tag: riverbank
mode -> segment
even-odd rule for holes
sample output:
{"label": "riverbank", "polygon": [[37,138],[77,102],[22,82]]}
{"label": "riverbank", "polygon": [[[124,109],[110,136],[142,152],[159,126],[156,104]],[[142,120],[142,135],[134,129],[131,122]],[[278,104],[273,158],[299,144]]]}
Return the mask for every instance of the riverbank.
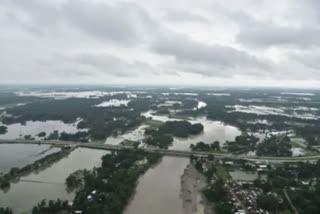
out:
{"label": "riverbank", "polygon": [[68,155],[76,147],[62,147],[60,151],[50,154],[36,161],[21,168],[12,168],[9,172],[5,174],[0,177],[0,188],[5,191],[8,191],[12,182],[18,179],[23,176],[25,176],[33,172],[33,171],[45,168],[50,165]]}
{"label": "riverbank", "polygon": [[65,201],[73,201],[76,193],[68,191],[65,184],[67,178],[71,173],[81,169],[92,170],[93,168],[101,166],[101,157],[110,152],[99,150],[95,150],[83,148],[77,148],[61,159],[42,168],[34,171],[27,175],[21,177],[17,182],[13,181],[8,192],[0,191],[0,207],[8,207],[12,208],[13,212],[18,214],[23,213],[31,213],[33,207],[41,202],[43,199],[56,201],[58,199]]}
{"label": "riverbank", "polygon": [[183,175],[181,177],[181,192],[180,196],[182,200],[183,204],[183,209],[185,214],[191,214],[195,213],[204,214],[213,214],[212,208],[211,210],[211,205],[207,203],[207,201],[203,195],[202,192],[203,188],[207,185],[206,179],[203,175],[198,172],[192,164],[188,164],[184,171]]}

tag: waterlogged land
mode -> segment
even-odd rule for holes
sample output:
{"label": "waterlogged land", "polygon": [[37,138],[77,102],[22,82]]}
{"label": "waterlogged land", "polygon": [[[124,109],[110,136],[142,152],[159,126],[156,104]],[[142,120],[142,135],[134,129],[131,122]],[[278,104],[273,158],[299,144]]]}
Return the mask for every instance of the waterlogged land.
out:
{"label": "waterlogged land", "polygon": [[[80,139],[116,145],[126,140],[142,142],[143,147],[146,136],[145,129],[159,127],[168,121],[187,121],[191,124],[202,124],[203,130],[200,134],[188,135],[184,138],[173,136],[173,140],[167,149],[182,150],[189,150],[191,145],[201,141],[208,144],[219,141],[221,147],[225,146],[227,141],[232,141],[236,146],[223,152],[239,152],[244,151],[248,154],[255,155],[272,154],[268,143],[262,141],[274,135],[279,136],[270,142],[277,147],[274,151],[278,151],[280,144],[284,142],[286,151],[283,155],[297,156],[317,153],[317,148],[320,144],[320,111],[320,98],[318,92],[262,90],[252,90],[166,89],[89,89],[83,90],[79,89],[46,89],[22,91],[0,95],[0,110],[0,119],[3,125],[7,127],[7,132],[1,135],[1,139],[13,139],[30,135],[38,139],[36,135],[42,132],[51,133],[56,130],[74,135],[82,130],[87,133],[81,133],[75,136],[64,136],[67,140]],[[75,193],[67,193],[64,183],[69,174],[79,169],[85,168],[90,169],[100,164],[100,157],[105,153],[97,150],[77,149],[67,157],[47,168],[23,177],[19,182],[12,184],[8,192],[0,192],[0,207],[10,206],[17,213],[29,210],[43,199],[54,199],[58,198],[72,200]],[[181,177],[190,160],[182,158],[164,157],[162,161],[147,171],[139,178],[136,192],[125,211],[126,214],[148,213],[152,214],[169,213],[186,214],[191,212],[185,210],[184,201],[181,197]],[[11,144],[9,153],[0,150],[0,170],[8,170],[8,167],[20,166],[20,162],[33,162],[43,150],[33,149],[30,144],[28,148],[16,148]],[[229,173],[234,180],[246,180],[251,181],[257,178],[257,173],[236,170]],[[249,133],[262,136],[256,144],[248,146],[246,142],[235,140],[238,135]],[[197,210],[192,210],[193,213],[202,214],[204,209],[197,196]],[[237,145],[243,143],[242,147],[237,150]],[[301,141],[289,140],[285,136]],[[4,154],[14,154],[9,157]],[[21,159],[11,157],[21,156]]]}
{"label": "waterlogged land", "polygon": [[64,158],[48,167],[32,173],[26,176],[21,177],[20,180],[15,183],[11,184],[11,188],[6,191],[0,191],[0,207],[9,207],[13,209],[14,213],[20,214],[25,212],[29,213],[34,206],[39,203],[42,199],[55,200],[59,198],[65,200],[73,200],[74,196],[74,192],[68,192],[65,185],[65,179],[73,172],[80,169],[91,169],[100,166],[102,156],[107,153],[106,151],[85,149],[84,148],[80,148],[73,151],[69,156]]}
{"label": "waterlogged land", "polygon": [[[222,122],[209,120],[204,117],[198,117],[196,118],[188,118],[187,121],[193,124],[200,123],[204,126],[204,131],[200,134],[191,136],[184,138],[174,137],[174,141],[169,147],[169,149],[178,150],[190,150],[190,145],[201,141],[211,143],[214,141],[218,141],[222,142],[222,144],[226,141],[231,141],[235,139],[235,137],[241,134],[240,130],[235,127],[228,125],[223,124]],[[105,143],[115,145],[119,144],[125,140],[138,141],[142,141],[145,137],[144,133],[145,129],[149,127],[148,125],[142,125],[124,134],[121,134],[115,137],[108,137]],[[169,121],[184,120],[177,118],[170,118],[166,115],[160,115],[152,114],[152,112],[147,112],[142,115],[148,118],[152,117],[153,120],[158,121],[164,122]]]}
{"label": "waterlogged land", "polygon": [[11,168],[16,167],[20,168],[44,157],[60,150],[59,148],[52,148],[51,149],[49,145],[35,145],[15,144],[0,144],[0,174],[8,172]]}
{"label": "waterlogged land", "polygon": [[46,135],[48,135],[54,132],[54,131],[70,133],[75,133],[80,130],[78,129],[77,128],[77,123],[72,123],[68,124],[61,121],[48,120],[46,121],[27,121],[25,124],[17,123],[6,125],[8,131],[4,134],[0,135],[0,139],[16,139],[23,138],[28,135],[33,138],[38,139],[42,139],[46,136],[40,137],[37,135],[42,132],[46,133]]}
{"label": "waterlogged land", "polygon": [[124,213],[127,214],[139,214],[144,213],[155,214],[170,213],[183,214],[183,206],[181,198],[180,199],[181,183],[180,178],[189,161],[188,159],[184,158],[164,157],[162,161],[157,165],[147,171],[144,175],[140,177],[138,184],[136,188],[136,192],[132,200],[129,204]]}
{"label": "waterlogged land", "polygon": [[202,141],[207,143],[211,143],[214,141],[219,141],[223,144],[226,141],[231,141],[235,139],[235,137],[241,134],[240,130],[235,127],[228,125],[223,124],[222,122],[209,120],[205,117],[187,118],[182,119],[180,118],[171,118],[166,115],[161,115],[153,114],[153,112],[147,112],[142,115],[148,118],[152,117],[153,120],[164,122],[169,121],[182,120],[186,120],[193,124],[200,123],[203,125],[204,129],[202,133],[198,135],[191,136],[187,138],[181,138],[175,137],[173,143],[169,148],[175,150],[190,150],[190,145]]}
{"label": "waterlogged land", "polygon": [[122,142],[126,140],[135,141],[141,141],[144,139],[144,135],[145,129],[149,126],[145,125],[142,125],[138,127],[123,134],[120,134],[116,136],[111,136],[106,139],[105,143],[107,144],[114,145],[118,145]]}

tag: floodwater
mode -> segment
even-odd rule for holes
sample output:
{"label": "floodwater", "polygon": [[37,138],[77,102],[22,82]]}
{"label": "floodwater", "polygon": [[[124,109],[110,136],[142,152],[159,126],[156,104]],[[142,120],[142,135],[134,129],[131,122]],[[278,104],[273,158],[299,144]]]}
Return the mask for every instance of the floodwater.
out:
{"label": "floodwater", "polygon": [[189,162],[189,158],[163,157],[162,161],[158,165],[153,168],[149,169],[144,175],[140,177],[139,182],[136,189],[136,192],[132,200],[127,207],[124,213],[127,214],[140,214],[144,213],[153,214],[162,214],[166,213],[183,214],[182,199],[181,201],[180,195],[181,183],[180,179],[183,172]]}
{"label": "floodwater", "polygon": [[26,135],[30,135],[35,138],[38,139],[36,135],[40,133],[40,132],[44,132],[48,135],[54,131],[56,130],[60,132],[73,133],[75,133],[80,130],[77,129],[77,123],[67,124],[61,121],[57,121],[50,120],[46,121],[27,121],[25,125],[20,124],[22,123],[17,123],[9,125],[4,125],[7,126],[7,133],[0,135],[0,139],[13,139],[22,138]]}
{"label": "floodwater", "polygon": [[[124,213],[127,214],[139,214],[143,213],[154,214],[172,213],[179,214],[183,214],[184,212],[182,205],[182,201],[180,197],[181,185],[181,175],[189,162],[188,158],[167,157],[163,157],[162,161],[156,166],[148,170],[144,175],[140,177],[138,185],[136,189],[136,193],[126,209]],[[202,123],[204,126],[204,132],[199,135],[187,138],[175,138],[173,145],[168,149],[175,149],[188,150],[192,142],[195,143],[202,141],[210,143],[216,140],[223,142],[227,140],[232,140],[242,133],[236,127],[224,125],[223,123],[214,121],[207,120],[205,117],[200,117],[196,118],[191,118],[188,120],[192,123]],[[147,117],[151,117],[155,120],[165,122],[169,120],[180,120],[182,119],[170,118],[165,115],[153,115],[150,111],[142,114]],[[203,206],[200,202],[200,196],[197,205],[198,207],[197,214],[204,214]]]}
{"label": "floodwater", "polygon": [[[202,141],[206,143],[211,143],[215,141],[220,141],[222,147],[225,141],[231,141],[235,139],[235,137],[241,135],[241,131],[237,128],[233,126],[223,124],[222,122],[209,120],[205,117],[199,117],[195,118],[190,118],[187,120],[193,124],[196,123],[200,123],[204,126],[204,130],[201,134],[188,137],[189,138],[179,138],[175,137],[174,140],[173,145],[169,147],[169,149],[176,150],[189,150],[191,144],[195,144],[198,142]],[[170,118],[165,115],[153,115],[152,112],[147,112],[143,115],[147,117],[151,117],[155,120],[158,120],[163,122],[177,120],[183,120],[176,118]]]}
{"label": "floodwater", "polygon": [[[231,141],[235,139],[235,137],[241,135],[241,131],[233,126],[223,124],[222,122],[216,121],[207,120],[206,117],[199,117],[195,118],[190,118],[187,120],[191,123],[200,123],[204,126],[204,130],[201,134],[188,137],[189,138],[179,138],[175,137],[173,144],[168,148],[174,150],[190,150],[190,145],[202,141],[206,143],[211,143],[217,140],[223,145],[226,140]],[[125,140],[140,141],[144,139],[144,129],[148,126],[142,125],[135,129],[124,134],[116,136],[112,136],[107,138],[105,143],[108,144],[117,145],[121,143],[121,142]],[[170,118],[166,115],[153,115],[151,111],[143,113],[146,118],[151,117],[155,120],[162,121],[162,122],[178,120],[183,120],[178,118]]]}
{"label": "floodwater", "polygon": [[121,105],[127,106],[130,101],[131,100],[123,100],[115,99],[111,99],[111,100],[103,102],[95,106],[98,107],[118,107],[123,106]]}
{"label": "floodwater", "polygon": [[198,101],[197,108],[198,109],[199,109],[203,108],[207,106],[207,103],[206,103],[202,101]]}
{"label": "floodwater", "polygon": [[34,162],[35,161],[60,150],[59,148],[52,148],[51,149],[49,145],[37,145],[17,144],[0,144],[0,174],[8,172],[11,168],[16,167],[20,168]]}
{"label": "floodwater", "polygon": [[278,108],[265,106],[250,105],[246,106],[242,105],[235,105],[233,106],[226,106],[231,109],[229,112],[239,112],[251,114],[264,115],[277,115],[281,116],[297,118],[302,119],[314,120],[319,118],[319,115],[317,115],[318,108],[310,108],[302,106],[296,108],[276,107]]}
{"label": "floodwater", "polygon": [[132,92],[128,91],[104,91],[92,90],[90,91],[64,91],[66,92],[60,91],[52,91],[48,92],[44,91],[40,91],[36,92],[32,91],[27,92],[25,91],[21,92],[17,92],[16,95],[21,96],[29,96],[42,97],[60,99],[65,99],[73,97],[76,98],[97,98],[105,96],[112,96],[120,94],[126,94],[128,98],[131,97],[137,97],[136,93],[137,94],[143,94],[147,92],[141,91],[136,91]]}
{"label": "floodwater", "polygon": [[144,130],[149,126],[143,125],[142,125],[137,128],[131,131],[129,131],[121,135],[115,136],[111,136],[107,138],[105,144],[118,145],[125,140],[138,141],[140,141],[144,139]]}
{"label": "floodwater", "polygon": [[73,200],[75,194],[66,192],[65,179],[73,172],[80,169],[91,169],[96,166],[100,166],[101,162],[101,157],[108,152],[107,151],[86,149],[84,148],[78,148],[66,157],[55,163],[51,166],[41,171],[34,172],[26,176],[21,177],[19,182],[15,183],[12,183],[10,189],[6,192],[0,191],[0,207],[9,207],[13,209],[14,213],[20,214],[23,213],[30,213],[32,207],[38,203],[43,199],[54,200],[59,198],[63,200]]}
{"label": "floodwater", "polygon": [[291,148],[292,154],[292,156],[301,156],[305,154],[305,150],[303,148],[293,147],[295,148]]}
{"label": "floodwater", "polygon": [[[126,209],[124,213],[127,214],[139,214],[143,213],[154,214],[172,213],[179,214],[183,214],[184,212],[182,205],[182,201],[180,197],[181,183],[181,175],[189,162],[188,158],[167,157],[163,157],[162,161],[157,165],[147,171],[144,175],[139,178],[139,182],[136,189],[136,193]],[[188,121],[192,123],[201,123],[204,127],[204,131],[202,134],[186,138],[174,138],[173,145],[168,149],[189,150],[190,144],[202,141],[208,143],[218,140],[223,143],[227,140],[231,141],[235,139],[235,137],[241,134],[240,130],[235,127],[224,124],[220,122],[207,120],[206,117],[199,117],[197,118],[188,118]],[[147,126],[143,125],[135,129],[122,135],[107,138],[106,144],[118,144],[125,140],[142,140],[144,137],[144,130]],[[146,117],[151,117],[155,120],[158,120],[163,122],[177,120],[183,120],[176,118],[170,118],[166,115],[153,115],[151,110],[142,114]],[[203,214],[203,207],[200,203],[200,197],[198,197],[198,209],[197,214]]]}

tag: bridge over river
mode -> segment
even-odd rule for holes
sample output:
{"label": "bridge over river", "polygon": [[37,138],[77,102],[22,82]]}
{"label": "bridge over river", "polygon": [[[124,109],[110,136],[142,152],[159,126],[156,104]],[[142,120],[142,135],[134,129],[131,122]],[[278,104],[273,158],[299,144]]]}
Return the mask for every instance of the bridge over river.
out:
{"label": "bridge over river", "polygon": [[[289,157],[273,157],[253,156],[245,155],[241,154],[241,155],[229,153],[205,152],[192,151],[182,150],[173,150],[154,148],[144,147],[146,148],[138,148],[144,151],[152,153],[157,153],[168,156],[185,157],[190,157],[191,155],[199,157],[206,157],[209,155],[214,155],[215,158],[222,159],[238,160],[243,159],[241,160],[258,161],[265,161],[278,163],[285,162],[312,161],[320,159],[320,155],[307,156]],[[4,140],[0,140],[0,144],[14,143],[17,144],[45,144],[55,146],[64,146],[81,147],[94,149],[111,150],[117,150],[115,151],[124,150],[134,150],[137,149],[131,146],[105,144],[101,142],[88,142],[88,143],[68,141],[48,140],[18,140],[20,139],[14,140]]]}

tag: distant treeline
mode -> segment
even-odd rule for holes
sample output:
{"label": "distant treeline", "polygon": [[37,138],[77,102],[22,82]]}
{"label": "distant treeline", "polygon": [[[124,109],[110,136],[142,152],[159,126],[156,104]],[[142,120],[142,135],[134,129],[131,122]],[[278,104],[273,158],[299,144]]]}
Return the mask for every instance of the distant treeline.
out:
{"label": "distant treeline", "polygon": [[185,137],[183,138],[193,135],[199,134],[204,131],[202,130],[204,129],[203,125],[199,123],[195,124],[191,124],[190,122],[186,121],[168,121],[164,123],[158,128],[156,129],[148,129],[144,132],[147,136],[147,137],[145,141],[148,145],[156,146],[160,148],[168,148],[168,147],[173,141],[173,137]]}

